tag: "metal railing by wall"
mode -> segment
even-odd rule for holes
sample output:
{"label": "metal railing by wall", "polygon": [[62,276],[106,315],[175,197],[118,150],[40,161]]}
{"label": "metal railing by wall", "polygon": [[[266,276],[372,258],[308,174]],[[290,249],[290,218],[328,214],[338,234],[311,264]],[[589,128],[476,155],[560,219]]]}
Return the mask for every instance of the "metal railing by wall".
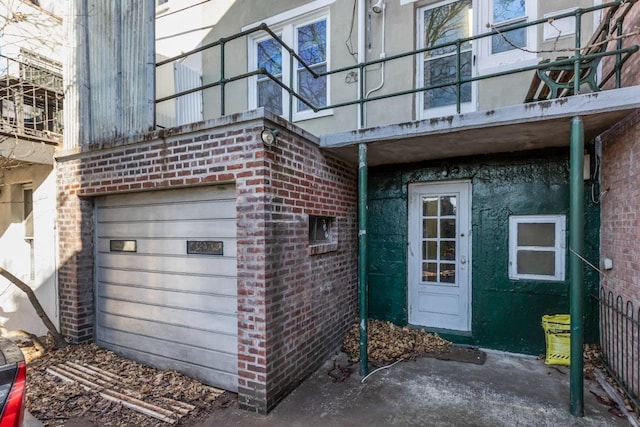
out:
{"label": "metal railing by wall", "polygon": [[[456,110],[461,111],[463,86],[470,83],[528,71],[542,71],[554,68],[573,68],[574,76],[582,76],[586,73],[583,65],[587,62],[597,62],[603,57],[614,56],[615,60],[611,70],[604,75],[598,83],[600,89],[613,77],[615,88],[621,87],[621,72],[626,60],[638,50],[638,46],[623,47],[623,27],[625,15],[630,6],[628,0],[620,0],[586,8],[582,8],[527,22],[506,26],[480,34],[370,61],[320,72],[316,71],[309,65],[268,26],[263,24],[156,63],[157,68],[181,61],[194,54],[211,55],[210,59],[217,60],[217,70],[207,69],[205,73],[215,73],[219,79],[156,99],[156,105],[213,88],[219,88],[220,104],[220,115],[225,115],[228,96],[227,87],[232,83],[262,76],[277,85],[288,95],[289,121],[293,121],[293,102],[300,102],[315,112],[349,106],[357,105],[359,109],[360,125],[364,124],[365,104],[390,98],[427,92],[443,88],[455,88]],[[505,71],[467,76],[463,75],[463,47],[485,38],[506,37],[512,32],[534,26],[539,26],[564,18],[575,18],[574,42],[568,56],[555,58],[545,63],[509,69]],[[425,54],[448,49],[455,51],[456,72],[454,77],[438,84],[426,84],[400,91],[374,96],[366,96],[363,75],[371,67]],[[237,58],[237,52],[230,44],[239,40],[247,45],[247,38],[259,35],[267,34],[288,53],[289,63],[281,65],[289,67],[289,78],[286,82],[262,68],[232,75],[228,74],[229,56]],[[328,105],[315,105],[295,88],[294,71],[303,69],[312,78],[317,79],[341,73],[355,72],[358,76],[359,89],[357,99]],[[602,11],[607,17],[605,9],[617,9],[624,4],[628,6],[626,11],[611,17],[611,24],[608,28],[608,35],[605,45],[614,44],[615,48],[593,50],[593,46],[582,46],[582,21],[585,16],[591,17],[594,12]],[[564,91],[565,96],[580,93],[581,78],[572,78],[571,87]]]}
{"label": "metal railing by wall", "polygon": [[637,411],[640,411],[640,307],[636,307],[632,301],[626,300],[621,295],[616,295],[611,291],[601,287],[598,298],[600,317],[599,323],[600,333],[601,357],[605,368],[624,392]]}
{"label": "metal railing by wall", "polygon": [[63,119],[62,113],[63,103],[63,96],[61,66],[54,70],[56,64],[31,61],[21,61],[0,55],[0,132],[20,138],[33,138],[47,142],[58,142],[62,133]]}

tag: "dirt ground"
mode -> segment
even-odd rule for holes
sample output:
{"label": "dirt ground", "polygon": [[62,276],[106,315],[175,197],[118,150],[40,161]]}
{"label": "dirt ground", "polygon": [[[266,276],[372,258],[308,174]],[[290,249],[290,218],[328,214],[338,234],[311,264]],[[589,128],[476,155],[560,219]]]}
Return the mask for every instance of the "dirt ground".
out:
{"label": "dirt ground", "polygon": [[[90,426],[144,426],[189,425],[209,416],[212,412],[235,404],[236,395],[211,387],[173,371],[163,371],[140,364],[92,344],[71,345],[65,349],[48,351],[44,356],[32,345],[24,342],[21,346],[28,364],[27,408],[33,416],[43,422],[45,426],[77,425]],[[162,419],[142,413],[128,407],[132,403],[137,408],[150,409],[152,413],[160,414]],[[57,372],[69,376],[66,372],[75,372],[79,379],[72,382],[63,380]],[[98,387],[86,387],[90,384]]]}

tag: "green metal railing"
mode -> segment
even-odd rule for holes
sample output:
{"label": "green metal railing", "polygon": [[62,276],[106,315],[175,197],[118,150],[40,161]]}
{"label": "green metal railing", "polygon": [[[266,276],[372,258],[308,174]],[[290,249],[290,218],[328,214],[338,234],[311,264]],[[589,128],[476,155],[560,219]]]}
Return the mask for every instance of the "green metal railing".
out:
{"label": "green metal railing", "polygon": [[[580,64],[589,60],[598,60],[603,57],[615,55],[615,63],[610,72],[600,80],[600,88],[615,75],[615,87],[621,87],[621,69],[630,56],[638,50],[638,46],[622,47],[622,35],[623,22],[628,8],[614,20],[611,32],[616,31],[616,48],[612,50],[583,54],[581,45],[582,17],[587,14],[628,3],[628,0],[620,0],[586,8],[581,8],[541,19],[507,26],[480,34],[403,53],[322,72],[316,72],[289,46],[264,23],[255,27],[218,40],[171,58],[158,62],[155,66],[160,67],[185,58],[191,55],[219,48],[219,80],[156,99],[156,104],[183,96],[213,88],[220,87],[220,115],[226,115],[226,87],[231,83],[259,76],[263,76],[282,88],[288,95],[289,113],[288,120],[293,122],[293,105],[294,99],[299,101],[315,112],[354,105],[358,106],[361,120],[360,125],[364,125],[365,104],[390,98],[415,94],[448,87],[455,87],[456,97],[456,112],[461,112],[462,96],[462,88],[464,84],[523,72],[543,70],[553,66],[565,66],[574,64],[575,76],[580,76]],[[570,58],[552,61],[547,63],[515,68],[500,72],[463,77],[462,72],[461,45],[497,35],[503,37],[511,31],[541,25],[550,21],[575,16],[575,45],[570,50],[574,53]],[[427,85],[375,96],[365,97],[364,72],[369,67],[387,63],[445,48],[455,46],[457,68],[454,80],[439,84]],[[227,46],[230,42],[245,38],[258,33],[266,33],[276,41],[289,55],[289,81],[285,83],[263,68],[227,77],[226,66]],[[294,71],[297,64],[316,79],[336,74],[358,71],[359,95],[357,99],[323,106],[315,105],[296,91],[294,80]],[[574,87],[572,93],[578,94],[580,90],[580,78],[574,78]]]}
{"label": "green metal railing", "polygon": [[602,287],[598,298],[600,315],[600,329],[601,357],[605,368],[624,392],[637,411],[640,412],[640,309],[636,309],[632,301],[625,301],[621,295],[615,296],[612,291],[606,291]]}

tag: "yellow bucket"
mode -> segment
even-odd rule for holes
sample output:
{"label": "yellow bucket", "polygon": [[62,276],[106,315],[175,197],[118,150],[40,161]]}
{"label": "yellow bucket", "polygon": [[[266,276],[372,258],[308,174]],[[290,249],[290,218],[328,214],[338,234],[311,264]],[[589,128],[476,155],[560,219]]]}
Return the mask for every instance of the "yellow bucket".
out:
{"label": "yellow bucket", "polygon": [[545,332],[546,354],[545,363],[548,365],[557,365],[570,366],[570,315],[566,314],[559,314],[557,315],[544,315],[542,318],[542,326]]}

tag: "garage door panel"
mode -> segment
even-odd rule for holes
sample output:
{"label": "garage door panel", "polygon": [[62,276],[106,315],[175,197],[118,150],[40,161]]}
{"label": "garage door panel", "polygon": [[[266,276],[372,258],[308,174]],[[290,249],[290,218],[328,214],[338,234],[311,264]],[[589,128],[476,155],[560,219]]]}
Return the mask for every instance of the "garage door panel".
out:
{"label": "garage door panel", "polygon": [[235,276],[230,276],[226,277],[213,275],[179,274],[171,274],[163,272],[147,272],[115,269],[111,268],[98,268],[97,273],[97,280],[100,282],[121,285],[144,286],[151,288],[164,289],[176,289],[176,284],[179,284],[179,289],[189,292],[207,292],[222,295],[237,296],[237,280]]}
{"label": "garage door panel", "polygon": [[[96,335],[98,344],[145,363],[166,369],[174,369],[213,385],[237,391],[237,231],[235,186],[221,186],[147,192],[107,196],[97,200],[96,207],[96,273]],[[223,242],[223,255],[187,254],[187,240]],[[111,252],[110,240],[136,240],[136,252]]]}
{"label": "garage door panel", "polygon": [[160,306],[213,312],[233,315],[237,313],[237,299],[233,296],[225,296],[212,294],[192,293],[144,288],[125,286],[121,286],[100,284],[99,289],[99,293],[101,297],[118,300],[136,302],[141,304],[156,305]]}
{"label": "garage door panel", "polygon": [[154,338],[132,333],[103,328],[98,337],[102,341],[116,343],[121,346],[147,353],[153,354],[178,361],[188,361],[189,364],[201,366],[225,372],[233,373],[237,373],[237,356],[233,354],[228,354],[211,350],[203,347],[196,347],[179,343],[174,343]]}
{"label": "garage door panel", "polygon": [[206,348],[190,346],[179,343],[174,343],[154,338],[132,333],[103,328],[98,339],[108,342],[118,343],[118,345],[144,352],[153,354],[178,361],[189,361],[190,364],[198,365],[221,371],[232,373],[237,373],[237,360],[236,355],[213,351]]}
{"label": "garage door panel", "polygon": [[99,255],[102,261],[100,267],[149,271],[177,273],[208,274],[213,274],[225,276],[235,276],[237,271],[237,263],[235,258],[229,257],[207,257],[186,255],[181,257],[175,256],[155,256],[124,252],[122,253],[103,253]]}
{"label": "garage door panel", "polygon": [[[187,238],[177,239],[145,239],[141,238],[136,240],[137,254],[173,255],[182,255],[186,254]],[[222,242],[223,250],[223,256],[237,257],[237,243],[235,238],[221,238],[215,240]],[[97,251],[106,253],[110,251],[110,238],[99,239],[97,246]],[[203,257],[207,256],[214,257],[219,257],[219,255],[207,255],[191,254],[192,257]]]}
{"label": "garage door panel", "polygon": [[129,223],[123,222],[100,223],[98,238],[115,239],[128,239],[147,238],[157,236],[161,236],[167,238],[189,238],[199,240],[206,238],[232,238],[236,237],[236,219],[224,219],[222,220],[192,220],[188,222],[170,222],[166,221]]}
{"label": "garage door panel", "polygon": [[102,311],[109,314],[142,319],[152,321],[169,323],[179,325],[184,325],[203,330],[216,331],[229,334],[237,334],[237,319],[235,315],[182,309],[143,304],[132,302],[115,300],[99,297],[99,303]]}
{"label": "garage door panel", "polygon": [[219,185],[217,186],[207,186],[178,190],[163,190],[144,192],[129,193],[107,196],[100,199],[100,207],[113,207],[141,205],[161,205],[168,203],[198,201],[214,201],[224,199],[236,199],[235,188],[233,185]]}
{"label": "garage door panel", "polygon": [[191,327],[187,326],[156,322],[140,319],[112,315],[107,313],[102,312],[98,314],[98,319],[103,328],[112,329],[122,331],[136,331],[136,333],[146,336],[161,336],[168,341],[181,342],[186,345],[201,346],[209,346],[214,343],[217,350],[231,354],[237,354],[237,336],[204,330],[195,329]]}
{"label": "garage door panel", "polygon": [[197,201],[179,203],[175,202],[162,204],[142,205],[133,205],[104,208],[98,212],[97,219],[100,222],[120,222],[124,218],[131,222],[162,221],[176,221],[193,220],[202,218],[202,212],[206,210],[210,211],[218,218],[235,220],[236,216],[235,199],[232,200],[225,199],[213,201]]}
{"label": "garage door panel", "polygon": [[133,359],[145,364],[167,370],[174,370],[201,381],[229,391],[237,392],[237,374],[220,371],[201,366],[189,364],[188,361],[177,361],[149,353],[145,353],[120,346],[114,343],[102,341],[100,345],[125,357]]}

